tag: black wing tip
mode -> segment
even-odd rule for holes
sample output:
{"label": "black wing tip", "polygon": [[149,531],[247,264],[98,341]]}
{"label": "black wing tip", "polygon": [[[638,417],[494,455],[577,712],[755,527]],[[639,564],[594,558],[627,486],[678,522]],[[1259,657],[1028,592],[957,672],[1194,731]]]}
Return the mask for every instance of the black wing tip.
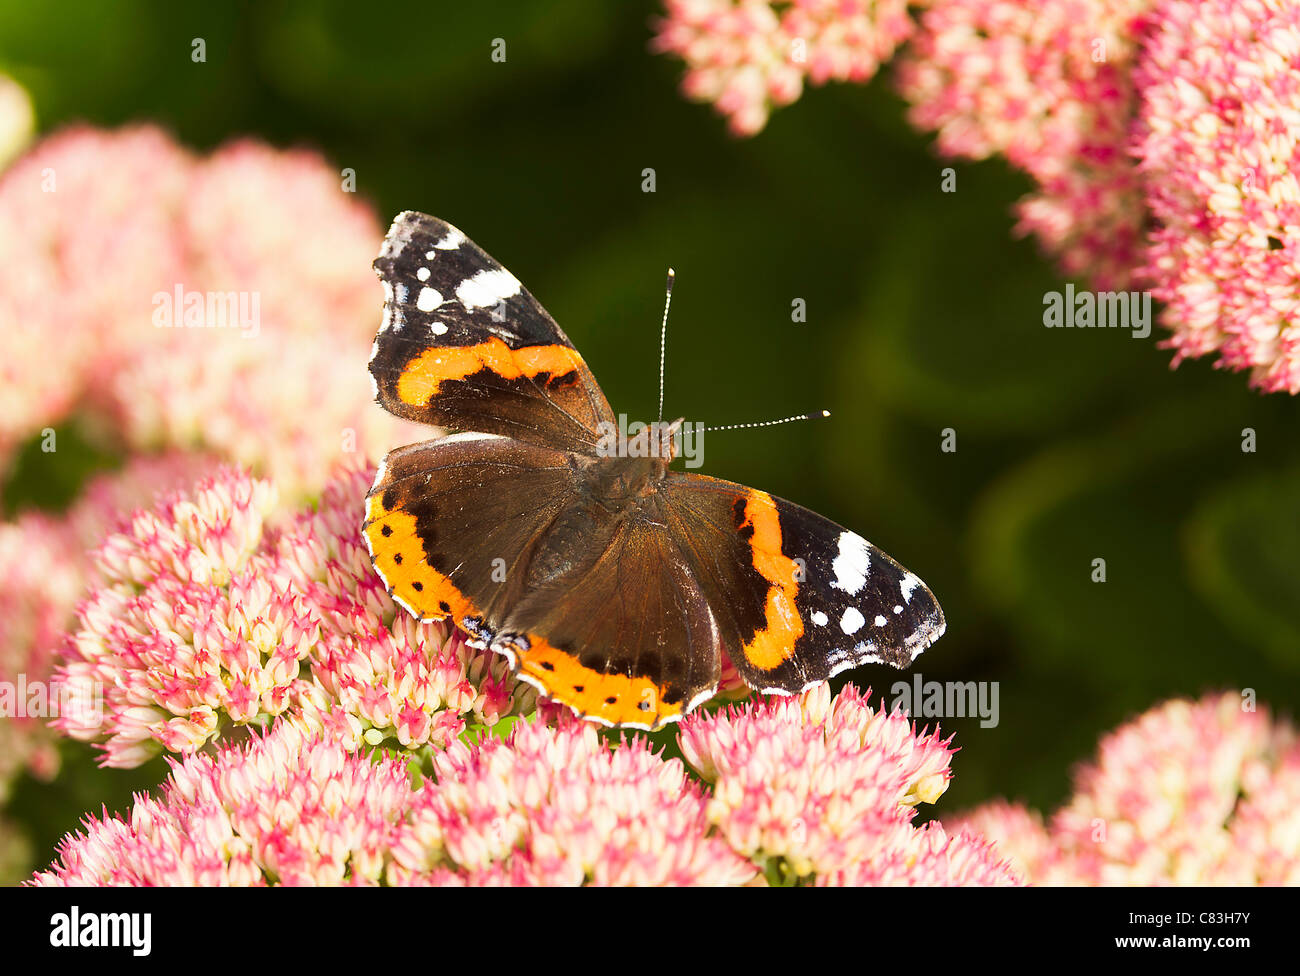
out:
{"label": "black wing tip", "polygon": [[458,228],[439,218],[414,210],[405,210],[396,215],[384,239],[379,253],[372,266],[381,278],[388,276],[397,258],[412,241],[419,239],[433,244],[446,239],[450,235],[457,235],[462,241],[466,237]]}
{"label": "black wing tip", "polygon": [[408,228],[439,227],[446,226],[445,222],[438,218],[416,210],[405,210],[400,212],[395,216],[387,236],[391,237],[400,235],[408,232]]}
{"label": "black wing tip", "polygon": [[929,611],[923,615],[921,623],[905,641],[903,651],[908,656],[904,659],[900,654],[900,663],[894,665],[903,669],[913,664],[920,655],[934,645],[946,632],[947,622],[941,607],[928,587],[923,591],[930,604]]}

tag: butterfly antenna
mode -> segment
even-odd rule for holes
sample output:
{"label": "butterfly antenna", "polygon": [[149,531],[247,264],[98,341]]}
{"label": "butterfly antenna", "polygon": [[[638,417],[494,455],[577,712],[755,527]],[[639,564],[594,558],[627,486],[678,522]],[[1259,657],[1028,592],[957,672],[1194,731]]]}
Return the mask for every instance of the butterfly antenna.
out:
{"label": "butterfly antenna", "polygon": [[659,399],[658,420],[663,421],[666,338],[666,330],[673,285],[675,277],[675,271],[670,267],[667,276],[665,303],[661,328],[659,382]]}
{"label": "butterfly antenna", "polygon": [[717,426],[706,427],[704,431],[720,431],[774,426],[799,421],[809,420],[830,417],[830,412],[825,410],[784,418],[765,421]]}

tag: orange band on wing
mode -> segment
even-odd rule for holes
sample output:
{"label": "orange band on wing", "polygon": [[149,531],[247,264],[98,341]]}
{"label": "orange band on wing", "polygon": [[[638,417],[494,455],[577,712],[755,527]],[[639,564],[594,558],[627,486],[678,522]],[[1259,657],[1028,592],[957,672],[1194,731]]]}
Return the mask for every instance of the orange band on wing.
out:
{"label": "orange band on wing", "polygon": [[634,724],[655,728],[667,721],[681,717],[686,702],[670,704],[663,701],[663,689],[647,678],[602,673],[586,667],[574,657],[554,647],[545,641],[530,635],[530,649],[517,652],[520,675],[539,687],[547,696],[572,708],[581,715],[617,725]]}
{"label": "orange band on wing", "polygon": [[383,508],[381,491],[367,497],[365,532],[370,545],[375,567],[393,595],[420,617],[441,619],[450,616],[456,621],[479,615],[472,602],[447,578],[427,563],[422,543],[417,531],[415,517],[408,512],[397,509],[390,511]]}
{"label": "orange band on wing", "polygon": [[503,378],[533,377],[546,373],[556,377],[572,373],[580,368],[582,361],[575,349],[562,345],[526,346],[514,351],[501,339],[493,337],[485,342],[468,346],[445,346],[428,349],[409,361],[403,369],[397,384],[397,395],[406,404],[419,407],[426,406],[437,393],[441,382],[466,378],[486,369]]}
{"label": "orange band on wing", "polygon": [[799,568],[793,559],[785,555],[782,549],[782,535],[777,511],[771,496],[763,492],[751,491],[746,500],[744,526],[752,526],[753,534],[750,538],[755,568],[770,583],[765,602],[765,624],[742,649],[749,662],[759,669],[771,670],[787,660],[793,652],[795,643],[803,633],[804,625],[795,603],[798,588]]}

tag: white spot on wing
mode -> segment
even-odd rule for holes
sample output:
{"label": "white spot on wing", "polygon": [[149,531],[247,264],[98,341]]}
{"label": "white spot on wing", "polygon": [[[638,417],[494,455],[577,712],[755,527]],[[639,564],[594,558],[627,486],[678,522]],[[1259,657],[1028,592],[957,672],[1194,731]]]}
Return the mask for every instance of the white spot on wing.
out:
{"label": "white spot on wing", "polygon": [[431,275],[429,268],[425,267],[420,267],[417,271],[417,278],[422,282],[427,281]]}
{"label": "white spot on wing", "polygon": [[851,532],[845,531],[840,534],[838,542],[838,553],[832,562],[832,569],[835,575],[831,585],[850,594],[857,594],[865,584],[870,565],[870,547],[866,540]]}
{"label": "white spot on wing", "polygon": [[465,240],[464,235],[458,230],[454,228],[450,228],[446,237],[433,246],[439,250],[453,250],[458,248]]}
{"label": "white spot on wing", "polygon": [[876,615],[874,619],[874,623],[876,627],[883,627],[887,622],[887,618],[881,615]]}
{"label": "white spot on wing", "polygon": [[426,286],[422,288],[417,299],[417,308],[423,312],[429,312],[442,304],[443,300],[442,295],[435,289]]}
{"label": "white spot on wing", "polygon": [[854,607],[850,607],[845,610],[840,622],[841,629],[847,636],[855,633],[865,624],[865,619],[861,613]]}
{"label": "white spot on wing", "polygon": [[435,335],[442,335],[448,333],[448,328],[442,321],[435,321],[430,323],[430,330]]}
{"label": "white spot on wing", "polygon": [[916,587],[920,584],[920,579],[908,571],[903,577],[899,584],[904,603],[909,603],[912,594]]}
{"label": "white spot on wing", "polygon": [[812,622],[818,626],[825,626],[828,622],[828,615],[819,610],[813,612],[811,615]]}
{"label": "white spot on wing", "polygon": [[505,299],[519,293],[522,284],[511,274],[503,268],[494,270],[482,271],[458,285],[456,296],[467,309],[492,306]]}

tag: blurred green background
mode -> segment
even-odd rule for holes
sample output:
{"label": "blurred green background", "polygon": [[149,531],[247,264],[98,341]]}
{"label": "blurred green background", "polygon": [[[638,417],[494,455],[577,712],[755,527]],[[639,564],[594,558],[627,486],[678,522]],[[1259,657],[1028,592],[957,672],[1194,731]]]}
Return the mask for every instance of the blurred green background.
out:
{"label": "blurred green background", "polygon": [[[56,5],[0,2],[0,66],[32,93],[42,133],[71,122],[157,121],[200,150],[242,134],[320,149],[338,168],[351,167],[384,226],[399,209],[421,209],[457,223],[528,285],[582,350],[616,410],[649,420],[655,411],[659,317],[665,268],[676,267],[666,411],[716,425],[830,408],[830,421],[707,436],[704,471],[796,500],[866,535],[925,579],[947,610],[949,633],[918,661],[924,679],[1000,681],[1000,724],[983,730],[975,719],[944,719],[962,750],[938,816],[1001,794],[1050,810],[1066,796],[1072,765],[1092,753],[1099,734],[1168,696],[1247,687],[1283,714],[1300,704],[1300,437],[1300,403],[1248,392],[1246,379],[1199,362],[1169,370],[1170,353],[1123,330],[1045,330],[1042,295],[1064,284],[1030,243],[1012,239],[1010,205],[1030,186],[1001,162],[957,166],[957,193],[940,193],[942,163],[907,125],[888,80],[811,90],[752,140],[734,140],[710,108],[687,103],[677,91],[683,65],[647,51],[656,4],[591,0],[464,4],[248,3],[184,10],[175,3],[66,0]],[[50,841],[106,796],[110,810],[160,774],[157,765],[133,774],[94,772],[83,754],[54,786],[21,785],[14,805],[46,862]],[[850,677],[881,692],[906,675],[869,667]],[[13,494],[41,497],[41,474],[21,466]],[[807,300],[807,323],[791,323],[792,299]],[[206,39],[207,63],[190,61],[194,37]],[[1257,431],[1257,453],[1240,450],[1244,427]],[[1095,557],[1107,561],[1108,582],[1090,581]],[[956,430],[957,452],[940,451],[942,429]],[[645,167],[656,169],[657,192],[641,192]],[[489,58],[496,37],[507,41],[506,63]]]}

